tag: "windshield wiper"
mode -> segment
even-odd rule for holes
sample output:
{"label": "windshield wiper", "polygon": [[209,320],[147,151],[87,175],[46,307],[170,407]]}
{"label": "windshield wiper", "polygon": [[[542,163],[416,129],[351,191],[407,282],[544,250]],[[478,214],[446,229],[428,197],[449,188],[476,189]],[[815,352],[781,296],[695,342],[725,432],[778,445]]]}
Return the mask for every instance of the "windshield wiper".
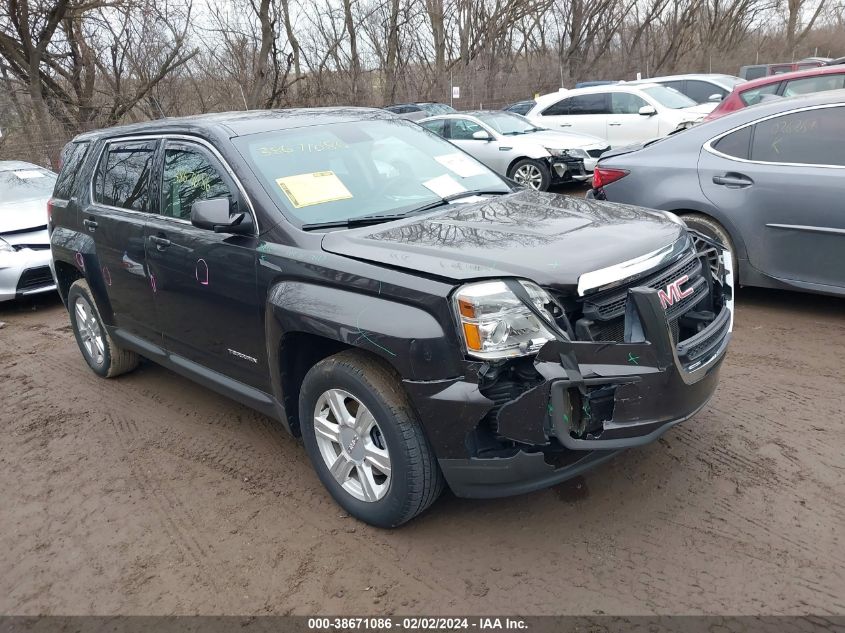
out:
{"label": "windshield wiper", "polygon": [[467,191],[454,194],[444,197],[439,200],[415,209],[407,214],[409,215],[422,212],[442,206],[463,198],[481,195],[504,195],[513,192],[509,190],[505,191],[475,190],[471,191]]}

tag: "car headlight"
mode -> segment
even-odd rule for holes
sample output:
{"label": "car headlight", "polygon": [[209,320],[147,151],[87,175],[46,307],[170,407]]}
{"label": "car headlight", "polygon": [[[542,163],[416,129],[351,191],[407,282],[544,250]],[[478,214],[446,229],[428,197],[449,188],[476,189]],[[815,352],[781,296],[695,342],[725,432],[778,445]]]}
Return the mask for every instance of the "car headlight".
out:
{"label": "car headlight", "polygon": [[[497,359],[515,357],[536,353],[542,345],[555,337],[536,315],[511,291],[503,281],[489,281],[468,284],[460,288],[453,297],[455,309],[460,322],[467,353],[471,356],[483,359]],[[546,306],[553,301],[546,291],[530,281],[519,281],[538,310],[548,314],[550,320],[554,320]]]}
{"label": "car headlight", "polygon": [[11,244],[10,244],[2,238],[0,238],[0,252],[14,252],[15,249],[13,248]]}
{"label": "car headlight", "polygon": [[587,158],[590,156],[585,150],[579,148],[559,149],[547,147],[545,148],[549,153],[549,154],[555,157]]}

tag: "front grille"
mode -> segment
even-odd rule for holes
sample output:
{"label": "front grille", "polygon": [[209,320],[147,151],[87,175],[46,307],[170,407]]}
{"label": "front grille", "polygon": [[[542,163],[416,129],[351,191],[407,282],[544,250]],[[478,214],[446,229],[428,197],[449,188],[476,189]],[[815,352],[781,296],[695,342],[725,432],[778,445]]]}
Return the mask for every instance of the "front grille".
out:
{"label": "front grille", "polygon": [[17,288],[17,292],[22,293],[54,285],[54,282],[49,266],[42,266],[25,270],[18,281]]}
{"label": "front grille", "polygon": [[588,155],[593,158],[599,158],[602,154],[610,149],[610,146],[600,149],[595,149],[587,150]]}

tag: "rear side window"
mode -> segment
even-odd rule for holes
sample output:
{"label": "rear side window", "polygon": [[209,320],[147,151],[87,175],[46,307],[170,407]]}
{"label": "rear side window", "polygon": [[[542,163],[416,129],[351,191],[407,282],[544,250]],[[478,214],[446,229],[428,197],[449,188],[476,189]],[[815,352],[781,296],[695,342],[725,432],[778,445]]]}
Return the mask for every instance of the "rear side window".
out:
{"label": "rear side window", "polygon": [[748,159],[750,147],[752,128],[753,126],[746,127],[731,133],[723,137],[713,144],[713,148],[718,151],[729,156],[742,159]]}
{"label": "rear side window", "polygon": [[55,198],[66,200],[72,196],[72,190],[78,174],[81,169],[91,143],[85,142],[79,143],[70,143],[66,145],[62,152],[61,161],[62,167],[58,177],[54,193]]}
{"label": "rear side window", "polygon": [[574,115],[601,114],[609,114],[609,95],[606,93],[595,94],[581,95],[574,97],[570,100],[570,113]]}
{"label": "rear side window", "polygon": [[106,146],[96,173],[94,185],[94,199],[96,203],[137,211],[146,211],[148,207],[150,175],[156,146],[155,142],[138,141],[140,142],[121,142],[111,143]]}
{"label": "rear side window", "polygon": [[740,92],[740,98],[747,107],[759,103],[764,95],[775,95],[780,84],[777,81],[772,83],[761,87]]}
{"label": "rear side window", "polygon": [[751,152],[751,159],[755,161],[782,163],[798,163],[810,165],[830,165],[845,166],[845,107],[834,107],[795,112],[756,123]]}
{"label": "rear side window", "polygon": [[687,83],[685,94],[698,103],[705,103],[709,101],[711,96],[716,95],[723,99],[727,91],[715,85],[708,82],[696,80],[688,80]]}

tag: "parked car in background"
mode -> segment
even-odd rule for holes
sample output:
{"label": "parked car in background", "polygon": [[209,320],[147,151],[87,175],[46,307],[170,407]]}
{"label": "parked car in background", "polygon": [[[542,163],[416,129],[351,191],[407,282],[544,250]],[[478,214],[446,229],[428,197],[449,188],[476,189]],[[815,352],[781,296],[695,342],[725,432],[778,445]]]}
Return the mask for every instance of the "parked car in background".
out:
{"label": "parked car in background", "polygon": [[814,68],[825,65],[825,61],[810,59],[795,62],[768,64],[759,64],[743,66],[739,69],[739,78],[749,81],[763,77]]}
{"label": "parked car in background", "polygon": [[56,286],[49,267],[50,257],[50,242],[47,228],[48,218],[48,202],[56,184],[56,174],[33,164],[17,161],[0,161],[0,302],[20,297],[55,290]]}
{"label": "parked car in background", "polygon": [[[712,276],[689,230],[670,214],[518,188],[423,128],[374,109],[321,108],[227,113],[157,121],[79,135],[70,146],[82,163],[66,162],[61,177],[74,183],[69,190],[57,187],[51,237],[55,271],[83,362],[104,379],[132,371],[142,356],[258,410],[301,438],[319,479],[347,514],[384,528],[405,523],[434,503],[447,483],[458,497],[510,496],[552,486],[611,459],[620,449],[647,444],[697,413],[713,395],[732,334],[733,306],[729,262],[720,250],[714,260],[725,272]],[[390,156],[403,158],[407,167],[390,169]],[[303,473],[291,486],[313,486]]]}
{"label": "parked car in background", "polygon": [[474,111],[443,115],[417,121],[420,125],[446,139],[495,171],[533,189],[545,191],[553,184],[575,181],[583,182],[592,179],[592,172],[601,153],[611,148],[602,138],[567,132],[553,131],[536,126],[527,119],[514,113],[499,111]]}
{"label": "parked car in background", "polygon": [[825,66],[832,66],[845,64],[845,57],[841,57],[833,59],[825,63]]}
{"label": "parked car in background", "polygon": [[614,84],[619,83],[619,80],[594,80],[588,81],[577,82],[574,87],[577,89],[597,86],[610,85]]}
{"label": "parked car in background", "polygon": [[384,109],[398,115],[402,118],[410,120],[418,120],[430,116],[455,112],[454,108],[446,104],[430,102],[420,102],[416,103],[398,104],[384,107]]}
{"label": "parked car in background", "polygon": [[787,97],[845,88],[845,66],[824,66],[801,71],[794,72],[766,77],[738,85],[731,94],[718,105],[704,120],[712,120],[742,108],[760,103],[769,96],[780,97]]}
{"label": "parked car in background", "polygon": [[843,201],[845,174],[845,90],[773,101],[740,111],[666,139],[610,153],[602,158],[595,172],[594,187],[587,196],[669,211],[680,215],[688,226],[721,241],[734,253],[740,282],[745,285],[788,288],[845,296],[845,207]]}
{"label": "parked car in background", "polygon": [[627,83],[636,85],[646,83],[656,83],[677,90],[699,104],[712,102],[718,103],[734,90],[736,86],[744,81],[738,77],[722,74],[684,74],[650,78]]}
{"label": "parked car in background", "polygon": [[537,103],[533,100],[526,100],[514,103],[507,106],[502,111],[512,112],[520,115],[524,115]]}
{"label": "parked car in background", "polygon": [[557,130],[566,130],[595,136],[606,140],[611,146],[616,147],[660,137],[693,125],[698,122],[715,107],[714,103],[698,104],[676,91],[657,84],[637,84],[624,83],[611,85],[561,91],[541,96],[526,116],[537,126]]}

